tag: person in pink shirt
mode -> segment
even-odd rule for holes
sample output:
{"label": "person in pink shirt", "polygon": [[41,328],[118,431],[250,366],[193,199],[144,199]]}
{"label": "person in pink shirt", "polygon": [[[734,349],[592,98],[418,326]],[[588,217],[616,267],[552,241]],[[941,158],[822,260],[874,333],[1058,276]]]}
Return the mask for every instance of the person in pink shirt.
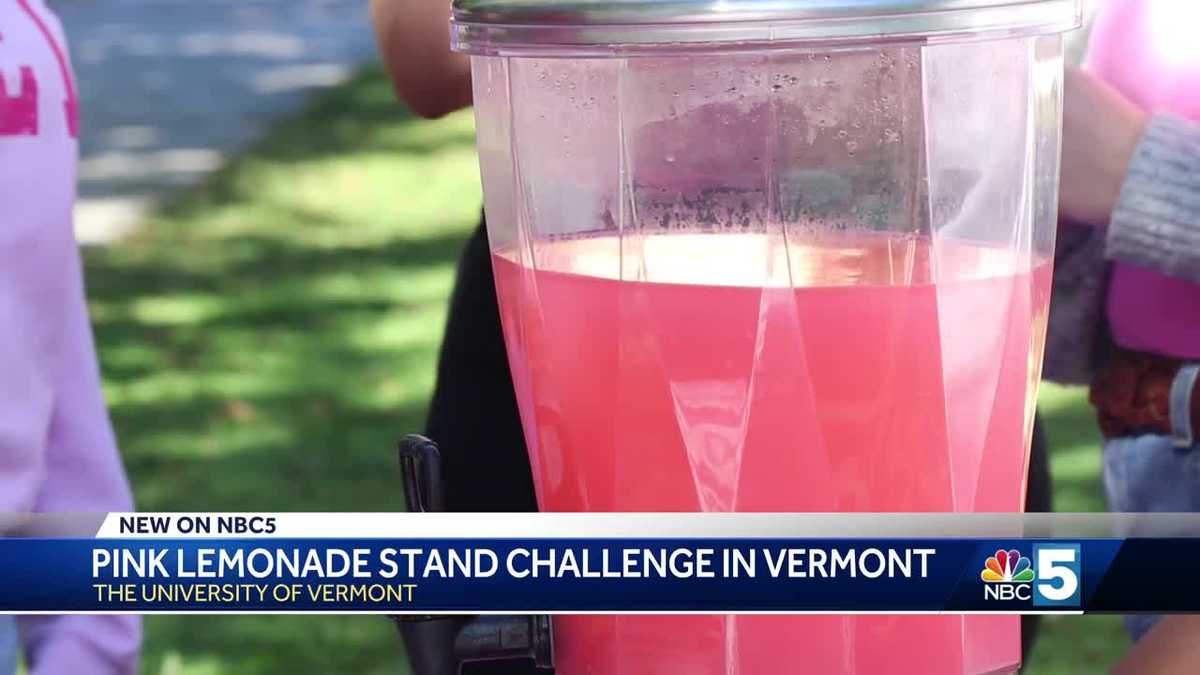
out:
{"label": "person in pink shirt", "polygon": [[[1200,373],[1200,38],[1200,3],[1189,0],[1110,0],[1099,8],[1083,70],[1068,69],[1064,90],[1064,123],[1060,226],[1045,373],[1050,379],[1088,384],[1104,437],[1104,483],[1111,510],[1130,512],[1200,512],[1200,395],[1196,389]],[[1126,624],[1136,644],[1115,672],[1144,675],[1200,673],[1200,619],[1193,617],[1128,616]]]}
{"label": "person in pink shirt", "polygon": [[[0,512],[100,512],[132,510],[132,502],[101,391],[97,361],[86,307],[79,250],[73,234],[72,212],[75,199],[79,125],[76,89],[60,23],[42,0],[0,0],[0,327]],[[15,655],[4,653],[5,645],[17,645],[16,630],[31,675],[83,674],[124,675],[137,671],[141,627],[136,616],[60,616],[0,618],[0,674],[15,667]]]}

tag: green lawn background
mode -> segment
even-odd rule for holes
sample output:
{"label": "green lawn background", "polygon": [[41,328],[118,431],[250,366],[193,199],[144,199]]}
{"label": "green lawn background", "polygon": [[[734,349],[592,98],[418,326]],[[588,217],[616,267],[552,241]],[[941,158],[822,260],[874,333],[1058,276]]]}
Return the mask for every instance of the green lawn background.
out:
{"label": "green lawn background", "polygon": [[[400,510],[404,507],[392,449],[399,434],[420,430],[456,258],[463,238],[477,221],[481,199],[469,112],[432,122],[416,120],[398,106],[380,70],[374,66],[348,84],[317,96],[302,114],[279,124],[266,138],[201,186],[161,209],[131,239],[85,252],[90,299],[109,403],[140,510],[341,511]],[[403,672],[402,655],[389,622],[379,617],[147,617],[143,672],[158,675],[188,675]],[[1048,387],[1041,403],[1052,445],[1058,510],[1102,511],[1097,435],[1080,391]],[[1126,647],[1116,617],[1051,617],[1027,672],[1042,675],[1102,672]]]}

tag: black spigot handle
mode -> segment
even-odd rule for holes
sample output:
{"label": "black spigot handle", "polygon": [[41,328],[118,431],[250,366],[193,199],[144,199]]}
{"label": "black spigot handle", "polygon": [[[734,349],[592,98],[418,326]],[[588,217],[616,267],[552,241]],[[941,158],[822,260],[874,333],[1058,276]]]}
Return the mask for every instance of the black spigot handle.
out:
{"label": "black spigot handle", "polygon": [[[454,643],[463,621],[454,617],[423,615],[396,615],[391,617],[396,623],[406,646],[411,668],[416,675],[459,675],[460,663],[454,653]],[[441,457],[436,444],[426,437],[414,434],[403,437],[399,442],[398,455],[406,506],[409,512],[434,512],[444,510],[444,496],[441,481]]]}
{"label": "black spigot handle", "polygon": [[412,675],[460,675],[461,662],[455,653],[455,640],[466,619],[452,616],[398,616],[394,618],[404,643]]}
{"label": "black spigot handle", "polygon": [[[454,616],[409,615],[393,617],[405,642],[414,675],[459,675],[462,662],[531,659],[538,668],[553,668],[553,641],[550,617],[545,615],[526,616],[518,615],[460,617]],[[441,454],[436,444],[425,436],[409,435],[402,438],[399,444],[399,460],[405,488],[405,499],[408,512],[438,512],[445,510],[445,498],[441,472]]]}
{"label": "black spigot handle", "polygon": [[409,512],[439,512],[445,510],[445,500],[441,474],[441,456],[436,444],[426,437],[414,434],[403,437],[399,444],[399,458],[401,471],[405,485],[405,495],[406,505]]}

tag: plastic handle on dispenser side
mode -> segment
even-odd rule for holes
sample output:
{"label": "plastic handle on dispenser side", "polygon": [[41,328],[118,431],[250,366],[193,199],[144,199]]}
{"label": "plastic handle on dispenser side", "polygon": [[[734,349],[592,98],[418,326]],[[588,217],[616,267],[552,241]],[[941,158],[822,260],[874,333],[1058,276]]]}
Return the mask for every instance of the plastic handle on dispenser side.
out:
{"label": "plastic handle on dispenser side", "polygon": [[[550,617],[545,615],[524,616],[517,615],[463,617],[426,615],[392,616],[396,622],[406,645],[410,664],[415,675],[458,675],[463,662],[520,659],[531,659],[538,668],[553,669],[553,641]],[[420,435],[408,435],[399,442],[399,460],[405,488],[405,499],[408,512],[437,512],[445,509],[445,498],[441,475],[441,456],[438,447],[432,440]]]}

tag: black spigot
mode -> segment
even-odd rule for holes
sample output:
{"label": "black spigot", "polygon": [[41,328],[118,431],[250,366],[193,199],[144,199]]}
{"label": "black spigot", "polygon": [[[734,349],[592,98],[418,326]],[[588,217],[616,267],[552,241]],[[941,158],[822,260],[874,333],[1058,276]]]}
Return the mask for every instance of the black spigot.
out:
{"label": "black spigot", "polygon": [[428,438],[418,435],[408,435],[401,439],[399,446],[399,462],[405,489],[405,502],[409,512],[439,512],[445,510],[444,491],[441,473],[441,456],[436,444]]}
{"label": "black spigot", "polygon": [[531,659],[538,668],[553,668],[552,630],[549,616],[543,615],[526,616],[479,616],[473,618],[461,627],[455,639],[454,650],[460,661],[481,661],[503,659]]}
{"label": "black spigot", "polygon": [[[545,615],[433,616],[394,616],[405,644],[414,675],[459,675],[462,663],[530,658],[538,668],[553,669],[553,638],[550,617]],[[441,473],[440,452],[434,442],[422,436],[411,435],[403,438],[399,445],[399,460],[405,486],[405,500],[409,512],[444,511],[445,501]]]}

